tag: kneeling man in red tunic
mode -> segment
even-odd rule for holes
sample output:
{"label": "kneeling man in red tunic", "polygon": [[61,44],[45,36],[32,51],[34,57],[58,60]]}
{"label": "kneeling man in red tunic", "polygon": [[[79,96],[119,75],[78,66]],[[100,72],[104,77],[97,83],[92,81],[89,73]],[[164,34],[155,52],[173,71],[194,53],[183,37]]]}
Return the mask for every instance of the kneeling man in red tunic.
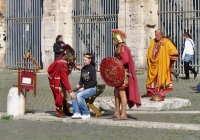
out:
{"label": "kneeling man in red tunic", "polygon": [[[75,66],[74,61],[75,61],[74,50],[67,44],[66,43],[64,47],[63,45],[64,53],[59,56],[49,67],[47,71],[49,75],[48,74],[49,83],[50,81],[50,86],[54,96],[54,100],[56,108],[56,113],[57,117],[65,117],[65,115],[69,115],[70,114],[67,104],[68,106],[67,100],[67,96],[65,92],[63,92],[63,88],[65,88],[72,98],[72,99],[76,99],[76,96],[72,90],[70,86],[70,84],[68,80],[68,77],[72,70]],[[62,107],[63,105],[63,109]]]}

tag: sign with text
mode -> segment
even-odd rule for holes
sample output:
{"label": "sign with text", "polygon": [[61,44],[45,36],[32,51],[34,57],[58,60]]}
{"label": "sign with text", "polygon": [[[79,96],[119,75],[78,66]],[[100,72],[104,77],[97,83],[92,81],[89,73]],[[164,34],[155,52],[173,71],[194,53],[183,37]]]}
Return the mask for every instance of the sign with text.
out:
{"label": "sign with text", "polygon": [[34,73],[29,71],[22,71],[21,76],[21,84],[23,84],[32,85],[33,83],[33,77]]}

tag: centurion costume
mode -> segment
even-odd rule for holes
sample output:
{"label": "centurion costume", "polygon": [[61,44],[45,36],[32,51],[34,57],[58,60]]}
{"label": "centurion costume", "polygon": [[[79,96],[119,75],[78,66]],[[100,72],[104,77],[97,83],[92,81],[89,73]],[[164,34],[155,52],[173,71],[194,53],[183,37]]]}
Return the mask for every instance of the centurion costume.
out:
{"label": "centurion costume", "polygon": [[[48,78],[50,83],[50,87],[52,91],[54,96],[54,100],[56,108],[56,113],[58,117],[63,117],[70,114],[69,112],[67,100],[67,95],[66,97],[63,93],[67,91],[69,93],[73,92],[72,91],[70,84],[68,80],[68,77],[72,70],[75,66],[74,62],[75,60],[74,51],[71,47],[70,45],[66,44],[63,47],[63,53],[49,66],[47,71],[48,73]],[[62,107],[63,105],[63,109],[62,111]]]}
{"label": "centurion costume", "polygon": [[135,68],[130,49],[128,47],[125,43],[125,39],[126,37],[125,33],[117,29],[110,30],[113,34],[113,40],[116,41],[117,39],[118,44],[116,44],[116,49],[114,53],[114,57],[108,57],[103,59],[100,65],[100,73],[102,78],[107,85],[110,86],[117,88],[125,88],[127,96],[128,104],[130,108],[134,106],[136,104],[137,108],[141,105],[140,96],[138,86],[138,82],[137,80]]}

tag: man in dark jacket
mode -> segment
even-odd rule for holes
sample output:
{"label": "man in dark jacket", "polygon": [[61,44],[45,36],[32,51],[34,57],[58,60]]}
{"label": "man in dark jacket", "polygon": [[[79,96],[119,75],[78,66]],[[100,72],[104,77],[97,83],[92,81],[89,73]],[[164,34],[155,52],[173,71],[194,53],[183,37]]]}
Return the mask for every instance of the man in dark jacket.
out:
{"label": "man in dark jacket", "polygon": [[56,41],[53,46],[53,50],[55,54],[54,56],[54,60],[56,60],[61,53],[61,49],[62,47],[65,43],[63,41],[62,35],[58,35],[56,38]]}

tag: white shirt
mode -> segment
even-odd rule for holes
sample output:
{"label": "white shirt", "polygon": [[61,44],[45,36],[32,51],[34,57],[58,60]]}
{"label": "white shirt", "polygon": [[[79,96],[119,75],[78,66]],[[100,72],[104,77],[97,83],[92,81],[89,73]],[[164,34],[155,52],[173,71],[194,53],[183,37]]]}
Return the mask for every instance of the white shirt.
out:
{"label": "white shirt", "polygon": [[194,55],[194,43],[192,39],[188,38],[187,38],[185,42],[184,49],[182,57],[184,59],[185,54]]}

